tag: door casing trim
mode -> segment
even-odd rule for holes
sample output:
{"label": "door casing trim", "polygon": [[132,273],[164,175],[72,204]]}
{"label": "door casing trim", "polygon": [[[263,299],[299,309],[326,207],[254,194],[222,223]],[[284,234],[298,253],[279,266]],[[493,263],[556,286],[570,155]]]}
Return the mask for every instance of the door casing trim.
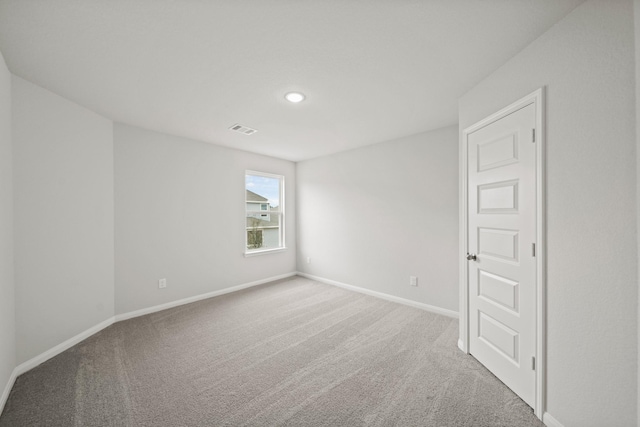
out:
{"label": "door casing trim", "polygon": [[469,354],[469,313],[468,262],[466,258],[468,247],[468,219],[467,210],[468,190],[467,181],[468,135],[530,104],[534,103],[536,115],[536,258],[536,364],[534,413],[541,421],[545,410],[546,400],[546,241],[546,182],[545,165],[546,161],[545,96],[545,88],[542,87],[495,113],[464,129],[461,134],[460,141],[460,236],[459,273],[460,281],[459,285],[460,305],[460,334],[458,345],[463,352]]}

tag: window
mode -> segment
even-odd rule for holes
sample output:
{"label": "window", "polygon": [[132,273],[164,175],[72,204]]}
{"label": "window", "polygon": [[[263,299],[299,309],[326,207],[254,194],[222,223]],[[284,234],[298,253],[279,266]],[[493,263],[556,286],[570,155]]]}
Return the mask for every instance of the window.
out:
{"label": "window", "polygon": [[284,249],[285,245],[284,232],[284,176],[252,171],[245,171],[245,206],[246,220],[245,243],[245,254],[249,255]]}

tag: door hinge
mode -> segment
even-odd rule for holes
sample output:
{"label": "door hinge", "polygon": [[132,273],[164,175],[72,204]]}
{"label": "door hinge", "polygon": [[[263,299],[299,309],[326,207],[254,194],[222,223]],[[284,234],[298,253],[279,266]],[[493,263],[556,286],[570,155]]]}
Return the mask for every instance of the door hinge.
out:
{"label": "door hinge", "polygon": [[532,357],[532,370],[536,370],[536,361],[535,357]]}
{"label": "door hinge", "polygon": [[536,247],[535,243],[532,243],[532,257],[535,257],[536,255]]}
{"label": "door hinge", "polygon": [[535,143],[536,141],[536,130],[534,127],[532,130],[532,142]]}

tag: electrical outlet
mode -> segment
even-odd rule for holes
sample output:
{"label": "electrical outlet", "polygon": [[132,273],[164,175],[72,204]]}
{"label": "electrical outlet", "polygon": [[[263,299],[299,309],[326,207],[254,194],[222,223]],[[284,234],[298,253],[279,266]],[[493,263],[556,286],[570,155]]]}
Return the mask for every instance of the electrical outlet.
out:
{"label": "electrical outlet", "polygon": [[158,280],[158,287],[159,289],[163,289],[167,287],[167,279],[165,278]]}
{"label": "electrical outlet", "polygon": [[307,264],[310,264],[311,262],[311,257],[307,257],[306,260]]}
{"label": "electrical outlet", "polygon": [[415,276],[410,276],[410,286],[418,287],[418,278]]}

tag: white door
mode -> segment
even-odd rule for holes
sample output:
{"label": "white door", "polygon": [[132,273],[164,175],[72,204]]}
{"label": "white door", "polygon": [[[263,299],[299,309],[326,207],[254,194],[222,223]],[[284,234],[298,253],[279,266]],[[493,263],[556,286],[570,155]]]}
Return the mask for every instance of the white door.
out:
{"label": "white door", "polygon": [[529,104],[467,135],[467,179],[468,257],[469,352],[532,407],[535,403],[536,387],[535,363],[536,347],[536,260],[535,256],[536,230],[536,148],[535,143],[536,109],[534,102]]}

